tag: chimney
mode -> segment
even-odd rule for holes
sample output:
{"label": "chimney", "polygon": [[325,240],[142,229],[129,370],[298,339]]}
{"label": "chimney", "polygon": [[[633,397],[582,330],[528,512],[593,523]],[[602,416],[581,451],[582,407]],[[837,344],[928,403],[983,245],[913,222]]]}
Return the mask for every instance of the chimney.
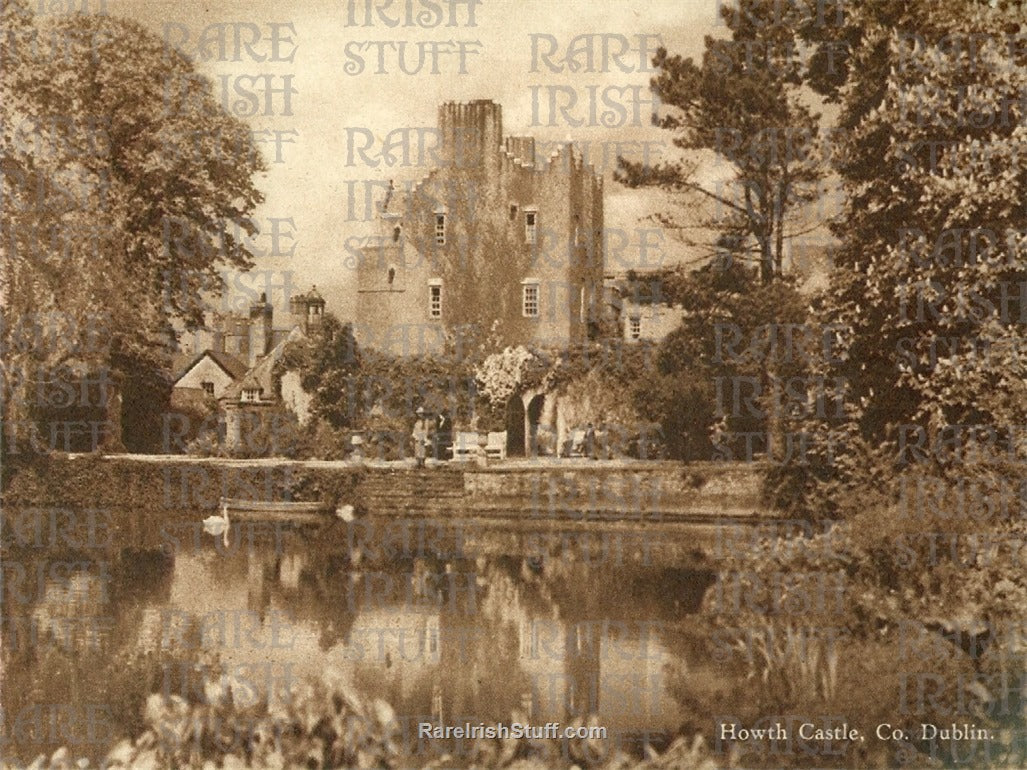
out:
{"label": "chimney", "polygon": [[248,365],[252,367],[262,357],[269,353],[273,342],[273,307],[268,303],[266,293],[262,293],[258,302],[251,305],[249,316],[249,346]]}

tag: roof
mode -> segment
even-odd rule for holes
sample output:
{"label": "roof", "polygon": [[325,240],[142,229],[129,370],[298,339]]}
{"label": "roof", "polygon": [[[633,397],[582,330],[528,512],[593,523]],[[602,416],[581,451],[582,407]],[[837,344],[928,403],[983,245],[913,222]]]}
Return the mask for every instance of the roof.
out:
{"label": "roof", "polygon": [[294,327],[289,327],[287,328],[274,328],[272,334],[272,342],[271,347],[273,348],[283,341],[286,340]]}
{"label": "roof", "polygon": [[173,380],[174,384],[180,380],[205,358],[209,358],[230,376],[233,380],[237,380],[245,374],[247,370],[245,363],[227,353],[207,349],[198,354],[181,354],[175,357],[172,363]]}
{"label": "roof", "polygon": [[294,302],[319,303],[324,304],[325,301],[322,295],[318,291],[316,285],[313,285],[309,292],[293,295],[290,301]]}
{"label": "roof", "polygon": [[275,393],[273,372],[275,364],[280,360],[288,343],[295,340],[301,339],[305,336],[300,327],[295,327],[288,336],[277,344],[251,368],[245,372],[245,378],[239,379],[226,389],[223,398],[229,400],[239,400],[244,389],[260,388],[266,396]]}

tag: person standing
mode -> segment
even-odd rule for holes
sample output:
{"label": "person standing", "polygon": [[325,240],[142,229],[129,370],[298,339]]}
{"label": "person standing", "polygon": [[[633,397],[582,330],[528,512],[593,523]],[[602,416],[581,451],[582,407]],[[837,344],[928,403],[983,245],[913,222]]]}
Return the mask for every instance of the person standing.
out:
{"label": "person standing", "polygon": [[596,443],[596,432],[592,422],[588,422],[585,430],[584,441],[584,449],[587,457],[594,460],[598,459]]}
{"label": "person standing", "polygon": [[435,459],[440,461],[445,459],[452,446],[452,423],[450,417],[444,412],[440,412],[436,418],[434,447],[435,451]]}
{"label": "person standing", "polygon": [[429,421],[426,417],[424,407],[418,407],[415,412],[416,418],[412,433],[416,466],[420,468],[425,466],[427,447],[429,442],[430,426]]}

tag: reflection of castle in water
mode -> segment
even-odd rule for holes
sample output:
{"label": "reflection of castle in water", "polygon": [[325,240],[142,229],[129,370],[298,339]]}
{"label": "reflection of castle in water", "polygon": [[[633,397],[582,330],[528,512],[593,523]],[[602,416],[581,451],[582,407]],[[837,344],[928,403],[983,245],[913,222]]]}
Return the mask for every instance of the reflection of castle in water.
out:
{"label": "reflection of castle in water", "polygon": [[[412,721],[442,722],[507,720],[516,709],[534,722],[566,721],[596,713],[612,729],[639,733],[665,723],[677,711],[666,686],[665,665],[681,656],[668,648],[657,626],[661,611],[668,621],[694,611],[705,584],[696,585],[693,574],[675,570],[630,571],[595,589],[595,566],[552,561],[545,569],[517,556],[459,563],[423,558],[399,560],[380,569],[356,570],[345,553],[320,550],[307,541],[289,541],[284,548],[255,549],[207,564],[217,572],[217,583],[237,586],[221,593],[224,606],[235,603],[262,620],[277,612],[296,627],[295,646],[287,656],[301,664],[298,670],[318,675],[330,667],[364,690],[391,703]],[[653,610],[662,592],[685,586],[677,595],[695,594],[688,607]],[[183,564],[176,581],[194,569]]]}
{"label": "reflection of castle in water", "polygon": [[[515,711],[534,722],[565,722],[594,713],[610,730],[634,733],[674,724],[677,711],[665,685],[664,666],[683,657],[681,646],[650,621],[675,621],[695,610],[705,584],[682,570],[596,567],[566,556],[540,563],[518,556],[483,557],[476,561],[449,562],[435,558],[410,558],[357,566],[344,544],[306,532],[278,541],[247,543],[226,549],[215,543],[171,553],[153,550],[153,569],[116,568],[110,579],[110,601],[101,599],[95,577],[75,576],[60,590],[51,587],[33,610],[41,622],[69,609],[69,597],[85,597],[93,612],[112,613],[118,649],[173,651],[181,661],[213,656],[226,665],[274,664],[276,677],[287,669],[293,677],[322,677],[331,670],[375,697],[385,698],[409,722],[507,721]],[[668,593],[683,596],[695,594],[680,608],[662,598]],[[124,564],[146,565],[146,555],[136,552]],[[83,612],[77,598],[70,606]]]}

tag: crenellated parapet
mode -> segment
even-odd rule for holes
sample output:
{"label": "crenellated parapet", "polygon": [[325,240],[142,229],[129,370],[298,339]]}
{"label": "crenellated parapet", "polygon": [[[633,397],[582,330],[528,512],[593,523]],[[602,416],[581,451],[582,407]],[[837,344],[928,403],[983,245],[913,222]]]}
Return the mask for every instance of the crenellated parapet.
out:
{"label": "crenellated parapet", "polygon": [[358,269],[358,316],[364,328],[359,332],[371,345],[386,327],[429,330],[465,325],[488,328],[501,319],[511,344],[566,345],[587,335],[588,320],[602,283],[603,217],[602,181],[579,148],[570,141],[558,145],[548,158],[539,154],[539,142],[532,136],[504,136],[501,106],[489,100],[444,103],[438,108],[439,164],[420,179],[390,190],[379,211],[377,236],[364,242]]}

